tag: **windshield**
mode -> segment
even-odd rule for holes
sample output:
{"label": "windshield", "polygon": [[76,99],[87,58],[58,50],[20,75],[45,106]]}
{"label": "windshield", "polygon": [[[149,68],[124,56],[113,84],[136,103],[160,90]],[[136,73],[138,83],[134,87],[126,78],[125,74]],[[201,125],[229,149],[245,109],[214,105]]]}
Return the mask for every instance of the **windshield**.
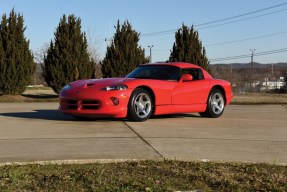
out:
{"label": "windshield", "polygon": [[180,68],[179,68],[175,66],[157,65],[145,65],[137,68],[128,75],[125,77],[130,78],[151,79],[164,80],[169,80],[178,81],[180,77]]}

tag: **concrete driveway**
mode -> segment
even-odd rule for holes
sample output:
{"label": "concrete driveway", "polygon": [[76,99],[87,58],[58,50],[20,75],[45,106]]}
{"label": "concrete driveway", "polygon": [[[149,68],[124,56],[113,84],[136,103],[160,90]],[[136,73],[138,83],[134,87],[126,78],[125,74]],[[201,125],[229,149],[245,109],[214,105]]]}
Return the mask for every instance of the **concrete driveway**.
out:
{"label": "concrete driveway", "polygon": [[79,121],[69,116],[64,115],[57,111],[58,103],[0,103],[0,163],[62,160],[112,160],[155,159],[199,160],[265,162],[270,163],[287,163],[287,106],[277,105],[231,105],[227,107],[223,116],[217,119],[202,118],[195,114],[191,114],[155,117],[145,122],[138,123],[112,119],[101,119],[85,121]]}

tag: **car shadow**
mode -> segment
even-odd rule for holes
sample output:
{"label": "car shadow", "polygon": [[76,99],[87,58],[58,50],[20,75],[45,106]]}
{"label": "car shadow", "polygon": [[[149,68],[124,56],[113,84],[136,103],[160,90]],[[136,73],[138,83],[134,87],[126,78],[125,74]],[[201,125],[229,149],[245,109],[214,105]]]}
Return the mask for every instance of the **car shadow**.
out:
{"label": "car shadow", "polygon": [[[74,117],[70,115],[66,115],[61,112],[57,110],[33,110],[35,111],[25,112],[16,112],[4,113],[0,113],[0,116],[11,117],[29,119],[51,120],[56,121],[82,121],[84,122],[89,121],[93,121],[97,122],[102,121],[127,121],[127,119],[120,119],[108,117],[104,118],[104,117],[99,118],[83,117]],[[173,119],[190,117],[197,118],[201,117],[200,115],[190,114],[167,114],[169,115],[165,115],[151,116],[150,119],[170,119],[175,118]]]}
{"label": "car shadow", "polygon": [[176,118],[182,118],[191,117],[196,118],[200,118],[202,117],[198,114],[199,115],[193,114],[166,114],[168,115],[163,115],[151,116],[150,119],[161,119]]}
{"label": "car shadow", "polygon": [[103,118],[94,118],[78,117],[76,118],[72,116],[63,114],[63,113],[57,110],[33,110],[35,111],[27,112],[18,112],[4,113],[0,113],[0,116],[11,117],[29,119],[37,119],[44,120],[63,121],[119,121],[122,119]]}
{"label": "car shadow", "polygon": [[35,95],[31,94],[22,94],[22,96],[27,98],[34,99],[57,99],[58,97],[58,95],[50,94],[39,94]]}

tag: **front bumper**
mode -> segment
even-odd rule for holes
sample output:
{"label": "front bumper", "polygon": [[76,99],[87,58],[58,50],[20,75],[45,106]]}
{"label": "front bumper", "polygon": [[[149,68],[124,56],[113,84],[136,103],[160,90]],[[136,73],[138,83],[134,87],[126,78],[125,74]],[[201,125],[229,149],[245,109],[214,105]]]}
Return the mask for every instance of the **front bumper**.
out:
{"label": "front bumper", "polygon": [[127,116],[128,106],[129,99],[132,91],[130,88],[126,90],[104,91],[98,90],[94,91],[90,90],[76,90],[62,91],[60,94],[60,102],[59,111],[63,112],[63,113],[75,116],[92,117],[107,117],[124,118]]}
{"label": "front bumper", "polygon": [[230,104],[230,103],[232,100],[234,96],[232,92],[231,93],[230,95],[226,97],[226,105]]}

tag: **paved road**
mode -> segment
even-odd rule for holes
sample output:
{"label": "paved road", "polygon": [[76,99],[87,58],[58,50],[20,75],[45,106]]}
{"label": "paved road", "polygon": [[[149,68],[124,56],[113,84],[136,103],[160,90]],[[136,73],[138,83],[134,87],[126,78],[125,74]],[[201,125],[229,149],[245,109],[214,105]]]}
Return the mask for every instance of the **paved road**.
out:
{"label": "paved road", "polygon": [[90,160],[94,159],[105,160],[158,159],[201,160],[262,162],[287,164],[287,106],[277,105],[256,105],[252,106],[234,105],[228,106],[223,116],[217,119],[202,118],[195,114],[191,114],[155,117],[143,123],[129,122],[120,120],[104,119],[85,121],[78,121],[57,111],[57,103],[0,103],[0,163],[60,160]]}

